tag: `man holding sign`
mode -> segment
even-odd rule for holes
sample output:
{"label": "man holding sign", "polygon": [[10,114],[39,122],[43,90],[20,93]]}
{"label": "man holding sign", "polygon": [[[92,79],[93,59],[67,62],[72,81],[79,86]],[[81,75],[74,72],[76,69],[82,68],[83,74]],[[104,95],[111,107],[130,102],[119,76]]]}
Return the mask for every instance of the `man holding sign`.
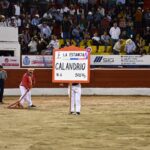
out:
{"label": "man holding sign", "polygon": [[[69,113],[73,114],[80,115],[81,105],[81,84],[77,83],[72,83],[71,98],[71,112]],[[70,86],[69,88],[69,96],[70,94]]]}
{"label": "man holding sign", "polygon": [[[69,113],[70,112],[71,114],[75,114],[79,115],[80,113],[81,106],[80,102],[81,94],[81,84],[79,83],[88,83],[90,79],[90,52],[85,50],[86,49],[76,47],[74,46],[68,46],[70,47],[65,47],[61,49],[55,49],[53,55],[53,77],[52,81],[56,83],[69,83],[70,87],[69,85],[70,107]],[[75,105],[75,109],[74,107]]]}

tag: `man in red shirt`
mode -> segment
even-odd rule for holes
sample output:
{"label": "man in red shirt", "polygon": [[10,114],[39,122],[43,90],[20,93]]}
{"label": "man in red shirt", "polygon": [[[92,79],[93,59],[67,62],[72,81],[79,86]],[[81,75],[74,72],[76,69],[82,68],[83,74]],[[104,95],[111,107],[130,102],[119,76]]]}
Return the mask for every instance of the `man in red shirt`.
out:
{"label": "man in red shirt", "polygon": [[35,84],[35,78],[33,74],[34,69],[30,68],[29,68],[25,74],[23,75],[22,80],[20,84],[21,98],[22,96],[21,102],[20,100],[20,104],[23,108],[23,104],[26,99],[27,102],[29,107],[36,107],[36,106],[32,104],[31,93],[32,86]]}

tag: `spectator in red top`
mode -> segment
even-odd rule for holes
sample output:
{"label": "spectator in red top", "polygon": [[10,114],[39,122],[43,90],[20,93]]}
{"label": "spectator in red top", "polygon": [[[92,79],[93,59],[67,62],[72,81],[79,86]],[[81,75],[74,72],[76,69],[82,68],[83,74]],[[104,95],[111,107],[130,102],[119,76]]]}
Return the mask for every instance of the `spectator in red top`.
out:
{"label": "spectator in red top", "polygon": [[22,80],[20,84],[21,97],[23,97],[21,101],[20,102],[21,107],[23,107],[24,101],[27,101],[29,109],[31,107],[36,107],[36,106],[32,104],[31,95],[31,90],[33,86],[35,83],[35,78],[33,74],[34,69],[30,68],[29,68],[27,72],[23,75]]}

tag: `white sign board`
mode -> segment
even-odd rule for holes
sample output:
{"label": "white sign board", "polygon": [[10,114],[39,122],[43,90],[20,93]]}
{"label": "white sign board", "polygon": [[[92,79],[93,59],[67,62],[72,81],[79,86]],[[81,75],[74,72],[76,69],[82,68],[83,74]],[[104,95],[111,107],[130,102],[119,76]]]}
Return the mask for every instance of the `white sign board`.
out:
{"label": "white sign board", "polygon": [[0,57],[0,66],[1,64],[4,68],[9,69],[20,68],[20,57]]}
{"label": "white sign board", "polygon": [[38,67],[47,68],[52,67],[52,56],[48,55],[22,55],[22,67]]}
{"label": "white sign board", "polygon": [[84,50],[76,51],[74,51],[56,50],[54,51],[53,62],[53,82],[58,82],[69,83],[74,82],[85,83],[89,82],[90,76],[90,57],[90,53]]}

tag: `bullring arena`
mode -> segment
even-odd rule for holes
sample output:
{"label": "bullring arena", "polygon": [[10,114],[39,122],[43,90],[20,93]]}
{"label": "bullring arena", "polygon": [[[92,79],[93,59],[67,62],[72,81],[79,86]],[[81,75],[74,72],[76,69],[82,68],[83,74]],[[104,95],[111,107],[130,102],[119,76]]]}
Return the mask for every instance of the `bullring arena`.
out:
{"label": "bullring arena", "polygon": [[69,110],[69,99],[67,95],[67,85],[61,87],[57,84],[52,83],[51,75],[51,70],[47,69],[36,69],[35,73],[37,81],[35,86],[33,89],[33,98],[32,96],[33,103],[37,105],[37,107],[32,109],[8,109],[7,106],[19,99],[19,91],[18,86],[25,69],[16,70],[14,69],[7,69],[8,77],[13,77],[14,81],[9,78],[6,81],[5,95],[4,100],[5,104],[0,106],[0,150],[59,150],[57,149],[65,150],[144,150],[150,150],[150,128],[149,126],[150,122],[149,118],[150,110],[150,99],[149,95],[150,81],[149,76],[150,70],[146,69],[97,69],[91,70],[91,82],[88,84],[83,84],[82,87],[83,94],[81,99],[82,103],[81,115],[79,116],[68,114]]}

